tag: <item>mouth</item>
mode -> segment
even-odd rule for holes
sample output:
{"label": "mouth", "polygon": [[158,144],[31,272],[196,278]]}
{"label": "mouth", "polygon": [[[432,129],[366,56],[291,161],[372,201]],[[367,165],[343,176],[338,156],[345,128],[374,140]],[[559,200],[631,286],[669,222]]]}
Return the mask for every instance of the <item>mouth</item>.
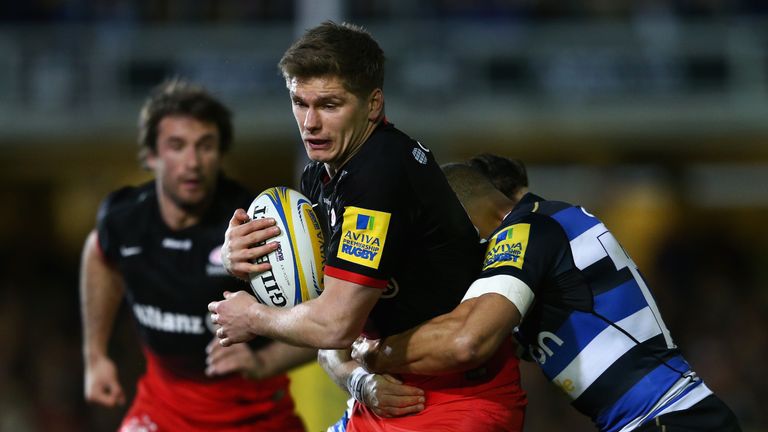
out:
{"label": "mouth", "polygon": [[187,178],[181,180],[181,184],[184,188],[189,189],[195,189],[199,188],[202,184],[203,183],[202,178]]}
{"label": "mouth", "polygon": [[308,148],[312,150],[323,150],[329,148],[331,144],[331,140],[327,139],[310,138],[306,138],[304,141]]}

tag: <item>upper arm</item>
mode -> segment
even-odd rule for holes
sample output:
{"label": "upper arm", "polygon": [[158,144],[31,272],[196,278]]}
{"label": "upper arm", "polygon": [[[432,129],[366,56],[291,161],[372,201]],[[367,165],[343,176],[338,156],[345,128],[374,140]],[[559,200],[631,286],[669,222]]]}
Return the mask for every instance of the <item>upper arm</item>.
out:
{"label": "upper arm", "polygon": [[406,236],[407,207],[404,203],[407,199],[402,177],[396,169],[400,167],[387,157],[377,169],[358,169],[348,174],[342,172],[336,187],[337,196],[331,216],[331,235],[328,243],[326,273],[336,278],[362,285],[384,289],[398,263],[398,255]]}
{"label": "upper arm", "polygon": [[521,315],[516,305],[505,296],[495,292],[488,292],[481,295],[462,302],[454,311],[461,320],[451,344],[454,354],[458,362],[466,368],[478,366],[487,360],[493,355],[504,340],[510,337],[514,328],[520,321]]}
{"label": "upper arm", "polygon": [[122,290],[122,280],[118,271],[107,259],[104,255],[99,244],[98,234],[94,228],[89,234],[85,242],[82,254],[81,271],[81,284],[85,290],[92,286],[104,287],[104,289]]}

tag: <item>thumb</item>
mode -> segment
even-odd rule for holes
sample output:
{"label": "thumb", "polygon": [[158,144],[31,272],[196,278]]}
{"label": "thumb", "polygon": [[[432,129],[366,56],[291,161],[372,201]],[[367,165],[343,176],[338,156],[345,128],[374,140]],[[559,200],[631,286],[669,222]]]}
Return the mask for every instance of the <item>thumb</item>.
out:
{"label": "thumb", "polygon": [[232,292],[226,291],[223,294],[224,298],[227,299],[233,295],[235,295]]}
{"label": "thumb", "polygon": [[240,208],[237,208],[233,216],[233,221],[236,221],[238,225],[246,223],[250,221],[250,218],[244,209]]}

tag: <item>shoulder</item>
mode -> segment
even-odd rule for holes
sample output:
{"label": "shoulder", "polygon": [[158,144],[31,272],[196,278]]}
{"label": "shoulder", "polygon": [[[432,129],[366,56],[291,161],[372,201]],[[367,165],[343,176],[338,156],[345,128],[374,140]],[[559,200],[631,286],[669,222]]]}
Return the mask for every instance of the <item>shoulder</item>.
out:
{"label": "shoulder", "polygon": [[154,198],[156,193],[154,181],[150,181],[139,186],[126,186],[112,192],[105,197],[100,204],[97,215],[97,221],[100,222],[113,217],[141,209]]}
{"label": "shoulder", "polygon": [[579,209],[577,207],[565,202],[546,200],[538,196],[531,194],[527,194],[523,199],[505,218],[502,223],[496,231],[491,237],[495,237],[511,228],[518,227],[518,232],[525,231],[526,239],[529,233],[539,238],[552,236],[566,238],[566,232],[563,226],[558,219],[566,212],[567,213],[572,209]]}
{"label": "shoulder", "polygon": [[247,206],[253,198],[253,193],[240,183],[223,174],[219,177],[217,189],[217,196],[220,201],[228,207],[240,207]]}
{"label": "shoulder", "polygon": [[391,183],[414,178],[420,178],[420,175],[431,175],[440,170],[431,151],[409,136],[390,124],[385,124],[378,127],[356,156],[351,160],[346,169],[357,178],[362,178],[373,184],[382,183]]}
{"label": "shoulder", "polygon": [[315,202],[320,194],[319,188],[322,183],[323,177],[327,172],[323,163],[312,161],[305,166],[300,179],[300,192],[310,199],[311,201]]}
{"label": "shoulder", "polygon": [[364,146],[364,153],[368,153],[368,159],[377,163],[398,166],[402,166],[406,158],[412,158],[412,153],[414,149],[419,147],[419,143],[409,136],[389,123],[379,126],[374,132]]}
{"label": "shoulder", "polygon": [[315,161],[310,161],[304,168],[301,176],[301,180],[302,186],[305,181],[314,181],[320,179],[326,171],[323,163]]}

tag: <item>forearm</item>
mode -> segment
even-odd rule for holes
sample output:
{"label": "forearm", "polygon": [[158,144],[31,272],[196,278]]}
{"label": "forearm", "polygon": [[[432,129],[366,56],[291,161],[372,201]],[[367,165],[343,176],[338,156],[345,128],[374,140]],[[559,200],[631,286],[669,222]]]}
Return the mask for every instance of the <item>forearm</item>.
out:
{"label": "forearm", "polygon": [[344,391],[348,393],[347,383],[351,374],[360,364],[351,358],[349,350],[319,350],[317,358],[320,365],[331,379]]}
{"label": "forearm", "polygon": [[317,358],[317,350],[313,348],[299,347],[290,345],[279,341],[275,341],[260,349],[253,354],[259,356],[261,364],[263,364],[265,368],[262,378],[280,375],[285,373],[294,368],[305,364]]}
{"label": "forearm", "polygon": [[496,351],[503,340],[510,337],[511,329],[520,321],[520,314],[512,303],[497,294],[489,294],[465,301],[450,313],[435,318],[404,333],[383,339],[373,354],[364,359],[371,371],[388,373],[443,374],[466,370],[479,366],[490,358]]}
{"label": "forearm", "polygon": [[107,347],[117,313],[123,297],[123,286],[119,276],[103,259],[97,245],[96,235],[93,231],[86,241],[81,262],[80,301],[83,335],[83,354],[86,362],[96,357],[107,355]]}
{"label": "forearm", "polygon": [[291,308],[272,308],[256,303],[252,304],[249,309],[250,327],[257,330],[258,334],[298,346],[304,346],[322,349],[348,349],[362,331],[367,317],[382,293],[379,289],[356,285],[326,276],[324,293],[313,300],[299,304]]}
{"label": "forearm", "polygon": [[456,339],[463,327],[463,321],[442,316],[405,332],[382,339],[376,353],[375,360],[370,363],[369,367],[373,372],[382,373],[407,373],[432,375],[445,374],[470,368],[465,359],[456,354],[460,351]]}
{"label": "forearm", "polygon": [[258,330],[258,334],[296,346],[324,349],[340,349],[349,347],[362,330],[362,323],[349,323],[351,318],[345,315],[343,311],[337,310],[332,313],[324,313],[325,309],[318,298],[311,302],[299,304],[291,308],[272,308],[259,304],[252,305],[249,309],[251,327]]}

